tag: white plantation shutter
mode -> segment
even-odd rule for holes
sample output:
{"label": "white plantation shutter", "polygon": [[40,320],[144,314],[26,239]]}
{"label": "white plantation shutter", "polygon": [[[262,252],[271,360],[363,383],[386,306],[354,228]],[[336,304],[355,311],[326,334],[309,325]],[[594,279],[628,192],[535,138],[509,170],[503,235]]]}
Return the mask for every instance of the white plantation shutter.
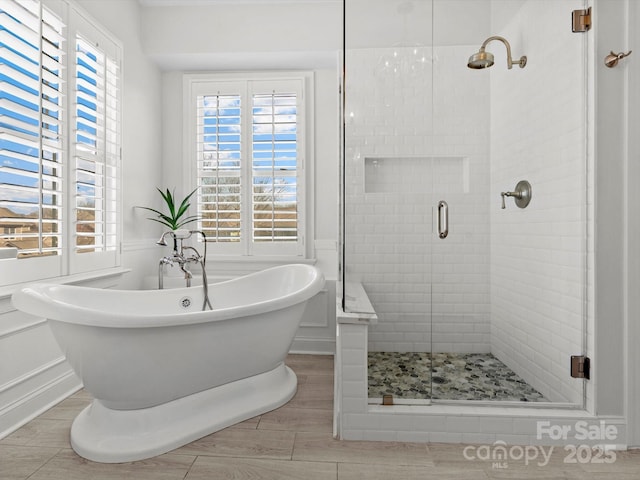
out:
{"label": "white plantation shutter", "polygon": [[62,124],[64,37],[65,26],[59,17],[35,1],[16,2],[5,0],[0,3],[0,237],[0,247],[18,247],[20,258],[61,254],[63,170],[64,133]]}
{"label": "white plantation shutter", "polygon": [[75,273],[117,266],[119,262],[120,155],[121,133],[120,89],[121,77],[120,66],[122,51],[120,46],[103,31],[82,15],[75,15],[69,21],[69,80],[70,168],[69,202],[71,210],[70,247],[72,251],[70,258],[70,270]]}
{"label": "white plantation shutter", "polygon": [[244,255],[302,255],[304,251],[304,141],[304,78],[214,80],[211,76],[186,75],[192,114],[193,134],[195,138],[194,148],[199,226],[206,233],[208,241],[219,244],[211,252]]}
{"label": "white plantation shutter", "polygon": [[115,251],[117,240],[117,211],[119,147],[120,136],[119,132],[118,67],[117,61],[107,56],[98,45],[93,45],[79,35],[76,39],[74,66],[74,84],[73,135],[75,174],[75,246],[77,253]]}
{"label": "white plantation shutter", "polygon": [[252,186],[253,190],[252,233],[254,242],[294,242],[298,240],[297,222],[298,218],[297,175],[298,167],[297,120],[297,93],[282,93],[274,92],[253,95],[252,128]]}
{"label": "white plantation shutter", "polygon": [[0,247],[17,247],[19,261],[3,263],[3,285],[117,266],[119,261],[119,241],[118,212],[119,205],[120,121],[119,63],[122,48],[94,23],[65,1],[0,0]]}
{"label": "white plantation shutter", "polygon": [[197,137],[198,205],[201,222],[200,228],[212,242],[241,242],[241,217],[242,213],[241,198],[242,179],[241,172],[242,157],[241,138],[242,131],[241,118],[241,97],[237,94],[217,94],[197,96]]}

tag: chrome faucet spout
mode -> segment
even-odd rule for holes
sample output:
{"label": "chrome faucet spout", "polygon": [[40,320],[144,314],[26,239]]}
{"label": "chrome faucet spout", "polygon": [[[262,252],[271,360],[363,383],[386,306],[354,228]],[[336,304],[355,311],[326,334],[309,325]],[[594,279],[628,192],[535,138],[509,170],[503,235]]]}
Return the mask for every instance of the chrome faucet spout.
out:
{"label": "chrome faucet spout", "polygon": [[163,289],[163,269],[164,265],[168,265],[173,266],[173,262],[170,258],[166,257],[164,257],[160,259],[158,266],[158,287],[159,289]]}

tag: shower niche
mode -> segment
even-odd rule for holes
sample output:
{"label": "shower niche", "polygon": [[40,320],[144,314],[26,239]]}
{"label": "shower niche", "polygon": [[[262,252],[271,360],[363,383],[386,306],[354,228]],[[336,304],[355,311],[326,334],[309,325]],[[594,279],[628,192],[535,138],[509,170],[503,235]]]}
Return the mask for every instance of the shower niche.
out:
{"label": "shower niche", "polygon": [[[581,1],[568,2],[465,0],[344,0],[345,29],[343,99],[342,299],[354,298],[363,289],[379,320],[367,328],[368,402],[375,405],[391,394],[394,404],[485,402],[581,408],[586,404],[585,380],[570,377],[570,356],[586,354],[587,315],[589,311],[587,229],[590,189],[587,175],[586,36],[573,34],[566,21],[567,11],[581,6]],[[526,208],[501,208],[502,194],[525,178],[535,187],[535,197]],[[519,55],[526,53],[526,68],[509,68],[507,46]],[[467,66],[482,43],[489,69]],[[438,234],[441,201],[447,204],[448,236]],[[358,314],[358,303],[343,302],[344,312]],[[497,37],[509,43],[484,41]],[[544,35],[534,27],[545,24]]]}
{"label": "shower niche", "polygon": [[364,159],[364,194],[391,194],[389,201],[399,200],[405,195],[428,195],[434,193],[469,193],[468,159],[462,157],[368,157]]}

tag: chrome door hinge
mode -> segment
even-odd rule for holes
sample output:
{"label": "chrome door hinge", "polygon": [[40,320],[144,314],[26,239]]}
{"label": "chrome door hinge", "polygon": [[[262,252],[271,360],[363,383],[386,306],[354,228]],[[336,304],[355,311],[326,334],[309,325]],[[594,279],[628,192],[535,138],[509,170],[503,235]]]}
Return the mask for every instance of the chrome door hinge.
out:
{"label": "chrome door hinge", "polygon": [[576,378],[581,378],[590,379],[590,361],[589,357],[582,355],[578,356],[571,356],[571,377]]}
{"label": "chrome door hinge", "polygon": [[580,9],[572,11],[572,32],[577,33],[586,32],[590,30],[592,23],[592,19],[591,14],[592,10],[590,6],[589,8],[585,9]]}

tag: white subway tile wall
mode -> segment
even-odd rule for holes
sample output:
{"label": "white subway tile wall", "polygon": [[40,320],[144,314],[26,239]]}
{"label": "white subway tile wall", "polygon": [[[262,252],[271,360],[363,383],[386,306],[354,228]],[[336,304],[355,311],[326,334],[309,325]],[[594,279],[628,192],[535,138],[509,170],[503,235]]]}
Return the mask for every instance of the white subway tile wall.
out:
{"label": "white subway tile wall", "polygon": [[[569,376],[570,355],[581,355],[585,309],[585,271],[587,182],[585,101],[586,97],[585,68],[582,64],[584,36],[573,33],[566,25],[566,13],[551,0],[526,3],[505,27],[503,35],[512,41],[514,56],[526,54],[529,60],[525,69],[506,70],[502,65],[491,70],[491,189],[494,208],[490,208],[491,242],[491,351],[531,385],[552,401],[582,403],[582,381]],[[509,198],[506,210],[497,209],[500,191],[511,190],[521,178],[532,184],[533,198],[525,210],[517,208]]]}
{"label": "white subway tile wall", "polygon": [[[415,73],[401,75],[384,68],[384,60],[398,54],[398,58],[413,58],[411,48],[353,50],[347,53],[348,75],[346,95],[346,215],[345,270],[347,282],[362,282],[381,322],[370,328],[368,348],[372,351],[429,351],[433,340],[433,351],[450,352],[485,353],[490,351],[489,294],[489,234],[488,169],[489,129],[488,75],[474,76],[464,63],[473,46],[424,49],[429,58]],[[449,237],[440,241],[435,232],[434,209],[440,199],[449,204]]]}

